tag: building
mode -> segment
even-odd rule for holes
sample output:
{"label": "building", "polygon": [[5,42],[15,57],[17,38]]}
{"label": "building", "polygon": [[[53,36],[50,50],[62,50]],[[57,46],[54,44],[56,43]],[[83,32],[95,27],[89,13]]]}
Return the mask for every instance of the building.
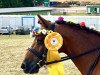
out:
{"label": "building", "polygon": [[20,8],[0,8],[0,15],[38,15],[36,14],[46,15],[51,14],[51,11],[55,9],[54,8],[46,7],[22,7]]}
{"label": "building", "polygon": [[100,5],[89,5],[85,6],[87,7],[87,13],[90,14],[100,14]]}
{"label": "building", "polygon": [[13,28],[14,30],[18,27],[24,26],[22,27],[26,28],[30,28],[30,29],[35,26],[35,16],[30,15],[32,16],[22,15],[1,15],[0,18],[0,28],[3,27],[8,27],[9,26]]}

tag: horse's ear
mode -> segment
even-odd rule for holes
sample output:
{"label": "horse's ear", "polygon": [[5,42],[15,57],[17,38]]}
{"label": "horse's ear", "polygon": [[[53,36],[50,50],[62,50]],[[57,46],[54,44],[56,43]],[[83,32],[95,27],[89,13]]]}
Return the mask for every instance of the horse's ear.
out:
{"label": "horse's ear", "polygon": [[50,27],[51,23],[50,22],[39,15],[37,15],[40,20],[41,20],[42,24],[41,25],[47,29]]}

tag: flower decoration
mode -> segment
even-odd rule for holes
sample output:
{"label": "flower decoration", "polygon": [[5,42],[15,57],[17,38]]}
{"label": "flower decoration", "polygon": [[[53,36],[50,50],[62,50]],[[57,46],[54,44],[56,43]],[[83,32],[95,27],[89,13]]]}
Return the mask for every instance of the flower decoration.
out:
{"label": "flower decoration", "polygon": [[41,33],[45,35],[47,34],[47,30],[43,29],[42,31],[41,29]]}
{"label": "flower decoration", "polygon": [[36,29],[33,29],[32,33],[33,31],[33,35],[38,35],[42,33],[44,35],[46,35],[54,31],[50,30],[42,29],[38,28],[34,28]]}

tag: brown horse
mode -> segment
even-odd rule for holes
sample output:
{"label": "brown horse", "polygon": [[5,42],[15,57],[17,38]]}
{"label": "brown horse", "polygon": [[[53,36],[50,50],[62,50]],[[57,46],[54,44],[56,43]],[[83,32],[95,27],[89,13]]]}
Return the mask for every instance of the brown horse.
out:
{"label": "brown horse", "polygon": [[[42,29],[49,29],[51,28],[55,30],[53,31],[60,33],[62,35],[63,39],[63,45],[61,49],[59,49],[59,52],[63,52],[67,54],[69,57],[74,56],[76,56],[80,54],[88,51],[89,50],[93,49],[100,46],[100,33],[94,30],[90,29],[86,27],[80,27],[79,24],[75,24],[70,22],[66,22],[65,24],[57,24],[55,23],[54,27],[50,25],[53,25],[42,17],[38,15],[38,16],[42,23],[41,26]],[[41,59],[42,60],[45,60],[45,58],[41,55],[46,53],[45,48],[44,41],[43,43],[45,36],[46,35],[41,35],[43,34],[35,36],[35,38],[33,44],[32,43],[31,48],[29,48],[27,53],[26,54],[25,58],[21,66],[21,67],[24,71],[26,73],[37,73],[39,69],[39,65],[43,63],[44,62],[39,63]],[[72,60],[81,73],[83,75],[87,75],[88,72],[92,63],[93,65],[94,59],[95,61],[99,52],[99,55],[100,55],[99,51],[100,51],[100,49],[96,50],[96,48],[95,51],[84,55],[75,59],[72,59]],[[97,62],[96,64],[91,75],[100,75],[100,56],[99,57]]]}

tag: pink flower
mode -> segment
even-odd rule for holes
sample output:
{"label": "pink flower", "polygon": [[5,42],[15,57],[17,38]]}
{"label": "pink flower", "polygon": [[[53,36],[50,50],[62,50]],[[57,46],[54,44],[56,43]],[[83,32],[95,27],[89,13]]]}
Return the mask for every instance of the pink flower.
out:
{"label": "pink flower", "polygon": [[63,21],[64,19],[64,18],[60,16],[59,18],[58,16],[58,21]]}

